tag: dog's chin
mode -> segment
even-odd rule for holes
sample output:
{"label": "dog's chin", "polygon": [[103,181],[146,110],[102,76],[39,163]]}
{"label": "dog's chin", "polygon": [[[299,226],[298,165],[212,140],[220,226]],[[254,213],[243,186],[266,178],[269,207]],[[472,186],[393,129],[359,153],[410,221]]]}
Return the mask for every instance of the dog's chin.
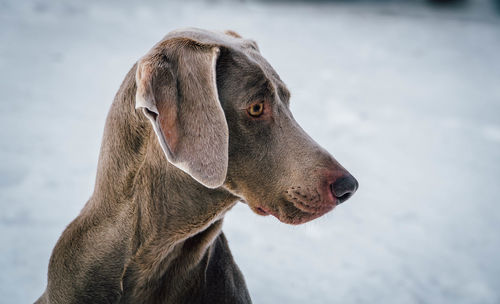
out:
{"label": "dog's chin", "polygon": [[313,220],[322,216],[330,211],[335,208],[335,205],[323,205],[313,210],[310,208],[304,208],[304,206],[298,205],[291,202],[285,201],[276,206],[272,206],[256,205],[248,204],[251,209],[257,214],[263,216],[271,215],[275,217],[280,221],[287,224],[295,225],[299,225]]}

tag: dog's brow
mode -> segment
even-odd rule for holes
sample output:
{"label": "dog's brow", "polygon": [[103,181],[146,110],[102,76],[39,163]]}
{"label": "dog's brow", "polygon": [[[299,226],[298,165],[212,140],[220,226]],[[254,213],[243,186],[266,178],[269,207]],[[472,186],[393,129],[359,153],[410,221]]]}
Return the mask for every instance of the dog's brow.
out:
{"label": "dog's brow", "polygon": [[282,101],[286,104],[289,104],[289,102],[291,95],[290,91],[285,87],[287,86],[282,85],[278,85],[277,89],[279,97],[280,97],[281,101]]}
{"label": "dog's brow", "polygon": [[258,89],[254,93],[250,95],[250,96],[252,100],[259,99],[266,99],[272,96],[274,91],[274,88],[271,82],[267,77],[263,76],[259,77],[256,77],[249,83],[250,87]]}
{"label": "dog's brow", "polygon": [[273,95],[266,90],[258,90],[260,91],[253,93],[255,94],[249,94],[245,99],[245,101],[241,109],[245,109],[250,105],[255,102],[268,100],[269,102],[272,98],[270,97]]}

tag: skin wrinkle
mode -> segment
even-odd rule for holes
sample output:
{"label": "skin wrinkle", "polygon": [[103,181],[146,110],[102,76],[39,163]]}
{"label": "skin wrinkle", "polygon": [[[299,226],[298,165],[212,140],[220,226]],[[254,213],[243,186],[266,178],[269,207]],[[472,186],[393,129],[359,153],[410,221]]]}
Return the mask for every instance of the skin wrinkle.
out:
{"label": "skin wrinkle", "polygon": [[[335,201],[326,199],[325,190],[331,195],[329,186],[337,178],[349,174],[331,156],[308,136],[294,120],[289,108],[289,93],[279,76],[259,53],[256,44],[234,33],[224,34],[195,29],[172,31],[132,67],[122,83],[107,117],[100,154],[94,192],[80,214],[65,230],[55,246],[49,265],[47,289],[36,303],[176,303],[251,303],[244,279],[231,254],[222,229],[223,216],[239,201],[244,201],[257,213],[268,212],[287,224],[299,224],[320,216],[335,207]],[[248,115],[247,106],[261,99],[265,102],[263,114],[257,119]],[[165,153],[160,143],[162,138],[171,149],[171,156]],[[162,132],[156,133],[153,127],[157,121]]]}

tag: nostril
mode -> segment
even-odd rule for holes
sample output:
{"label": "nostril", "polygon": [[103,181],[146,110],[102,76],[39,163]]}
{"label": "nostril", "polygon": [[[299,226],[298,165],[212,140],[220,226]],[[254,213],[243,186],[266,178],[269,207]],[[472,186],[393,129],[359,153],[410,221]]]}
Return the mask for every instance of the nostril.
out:
{"label": "nostril", "polygon": [[347,193],[343,195],[342,195],[338,197],[337,196],[338,201],[338,205],[339,204],[345,201],[351,197],[353,193]]}
{"label": "nostril", "polygon": [[337,199],[337,204],[340,204],[350,198],[356,191],[358,187],[358,182],[353,176],[349,174],[349,175],[338,178],[335,182],[331,184],[331,189],[332,193]]}

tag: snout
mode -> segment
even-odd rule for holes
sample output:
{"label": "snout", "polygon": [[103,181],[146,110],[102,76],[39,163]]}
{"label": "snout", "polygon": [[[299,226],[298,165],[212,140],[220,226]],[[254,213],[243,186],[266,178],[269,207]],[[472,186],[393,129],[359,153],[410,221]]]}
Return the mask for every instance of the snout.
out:
{"label": "snout", "polygon": [[358,188],[358,182],[351,174],[338,165],[333,168],[321,171],[316,171],[315,178],[313,174],[311,179],[314,183],[304,184],[288,188],[285,196],[288,203],[283,206],[277,206],[279,211],[274,213],[272,209],[259,208],[256,211],[259,214],[272,214],[279,218],[281,221],[292,224],[300,224],[319,217],[335,208],[335,206],[344,202],[352,196]]}
{"label": "snout", "polygon": [[358,188],[358,183],[356,179],[350,174],[346,174],[336,179],[333,183],[329,185],[329,189],[336,200],[336,204],[338,205],[344,202],[350,198],[354,194]]}

